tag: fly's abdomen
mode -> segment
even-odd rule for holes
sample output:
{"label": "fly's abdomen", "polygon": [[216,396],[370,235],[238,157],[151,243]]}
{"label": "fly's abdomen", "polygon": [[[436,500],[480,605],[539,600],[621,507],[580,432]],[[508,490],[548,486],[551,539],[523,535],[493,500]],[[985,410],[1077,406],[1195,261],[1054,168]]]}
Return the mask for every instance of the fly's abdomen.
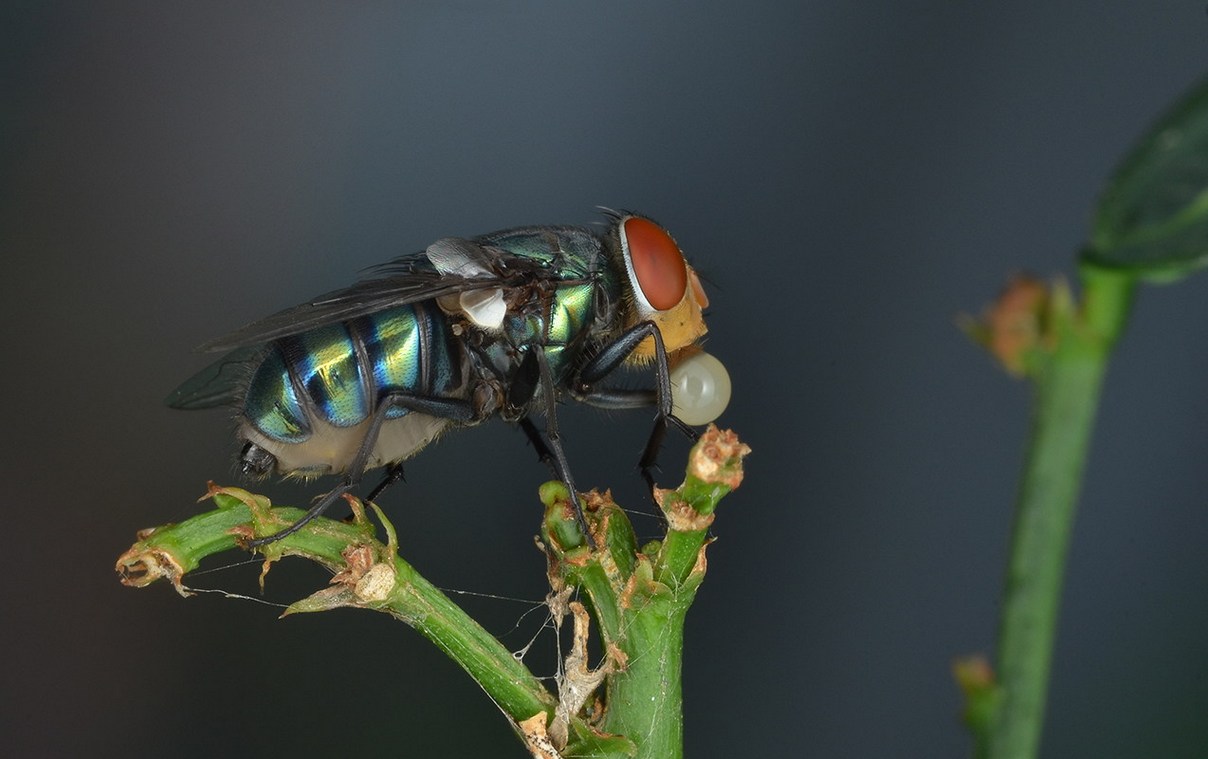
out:
{"label": "fly's abdomen", "polygon": [[[248,386],[243,409],[247,421],[268,438],[283,443],[300,443],[309,439],[316,426],[353,428],[370,417],[387,394],[399,392],[418,397],[453,395],[461,385],[461,361],[449,327],[433,306],[421,303],[391,309],[309,331],[275,341]],[[392,405],[385,413],[388,420],[401,418],[410,412],[405,406]]]}
{"label": "fly's abdomen", "polygon": [[277,345],[297,385],[301,389],[317,417],[335,427],[351,427],[365,420],[372,410],[372,398],[367,392],[365,372],[352,335],[345,324],[334,324],[278,340]]}
{"label": "fly's abdomen", "polygon": [[[391,391],[399,391],[422,397],[440,396],[447,397],[461,386],[461,362],[457,347],[447,322],[432,304],[417,303],[368,315],[352,322],[353,331],[364,347],[376,398]],[[408,409],[396,405],[387,410],[386,419],[394,419],[407,415]]]}
{"label": "fly's abdomen", "polygon": [[302,403],[298,388],[286,364],[278,345],[273,345],[253,375],[245,396],[243,414],[249,423],[272,440],[288,443],[302,443],[311,436],[311,425]]}
{"label": "fly's abdomen", "polygon": [[250,381],[244,403],[244,415],[253,426],[270,439],[285,443],[300,443],[309,439],[317,421],[341,428],[354,426],[366,418],[370,409],[370,397],[366,391],[362,367],[349,331],[340,323],[275,341]]}

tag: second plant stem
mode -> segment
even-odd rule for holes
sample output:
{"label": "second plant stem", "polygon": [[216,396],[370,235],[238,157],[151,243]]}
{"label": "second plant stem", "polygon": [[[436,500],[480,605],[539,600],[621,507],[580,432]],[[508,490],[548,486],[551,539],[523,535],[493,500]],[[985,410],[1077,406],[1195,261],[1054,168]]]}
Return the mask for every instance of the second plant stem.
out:
{"label": "second plant stem", "polygon": [[1066,559],[1081,480],[1101,388],[1112,346],[1124,323],[1133,293],[1133,280],[1111,272],[1084,270],[1085,302],[1080,314],[1058,308],[1053,317],[1057,343],[1036,373],[1031,440],[1015,513],[997,652],[998,702],[985,732],[980,737],[977,755],[991,759],[1032,759],[1039,746]]}

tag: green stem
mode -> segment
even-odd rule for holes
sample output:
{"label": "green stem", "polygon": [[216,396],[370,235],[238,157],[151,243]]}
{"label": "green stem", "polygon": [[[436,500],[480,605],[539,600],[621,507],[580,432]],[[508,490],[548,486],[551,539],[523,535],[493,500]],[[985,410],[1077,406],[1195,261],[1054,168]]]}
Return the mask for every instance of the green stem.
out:
{"label": "green stem", "polygon": [[[583,494],[597,549],[588,549],[583,538],[567,534],[579,526],[561,483],[550,483],[542,490],[547,509],[544,541],[550,560],[553,587],[578,586],[586,592],[600,628],[608,671],[601,717],[596,727],[604,734],[624,736],[632,742],[632,759],[679,759],[683,756],[682,669],[684,626],[687,612],[704,577],[707,531],[720,500],[742,481],[742,460],[750,450],[731,433],[711,427],[692,449],[684,483],[677,490],[658,490],[657,498],[669,525],[665,538],[637,550],[634,535],[625,513],[605,495]],[[579,750],[575,756],[615,757],[615,750],[609,748],[598,751]]]}
{"label": "green stem", "polygon": [[1043,722],[1046,693],[1067,552],[1085,460],[1103,378],[1114,340],[1123,328],[1133,292],[1133,279],[1093,268],[1083,271],[1086,301],[1081,315],[1058,311],[1053,315],[1057,344],[1035,373],[1034,404],[1031,439],[1016,508],[999,638],[997,670],[999,699],[990,724],[975,732],[981,743],[975,752],[990,759],[1030,759],[1037,754]]}
{"label": "green stem", "polygon": [[998,670],[1002,699],[990,744],[989,759],[1024,759],[1036,755],[1043,718],[1045,697],[1066,555],[1080,479],[1107,355],[1068,351],[1065,356],[1055,357],[1045,377],[1036,381],[1032,442],[1016,510],[999,639]]}
{"label": "green stem", "polygon": [[683,756],[682,737],[683,730],[681,673],[685,616],[694,592],[690,591],[647,604],[635,614],[627,615],[629,622],[622,647],[630,657],[623,671],[616,672],[607,679],[607,711],[601,727],[605,732],[633,737],[638,747],[637,759],[679,759]]}
{"label": "green stem", "polygon": [[626,623],[619,646],[628,657],[623,668],[607,680],[607,708],[602,725],[607,732],[630,736],[638,745],[638,759],[678,759],[683,756],[682,683],[683,635],[686,616],[705,574],[704,552],[708,528],[719,501],[742,481],[741,461],[750,450],[731,434],[711,427],[691,451],[684,483],[677,490],[663,492],[660,504],[670,527],[649,568],[641,567],[635,575],[636,587],[623,614]]}
{"label": "green stem", "polygon": [[395,565],[401,594],[404,598],[392,597],[384,610],[410,625],[444,652],[470,675],[507,715],[518,722],[541,712],[550,713],[555,705],[555,698],[534,676],[529,669],[492,635],[401,558],[395,558]]}
{"label": "green stem", "polygon": [[[541,712],[552,714],[556,699],[509,650],[395,553],[393,538],[388,545],[376,540],[368,521],[349,525],[319,517],[294,534],[261,548],[269,561],[291,554],[306,557],[341,573],[353,569],[349,549],[359,546],[367,548],[375,564],[387,563],[393,570],[386,588],[372,598],[366,598],[353,580],[328,588],[292,605],[286,613],[324,610],[341,606],[356,606],[385,612],[409,624],[457,662],[509,716],[518,722]],[[304,512],[295,508],[271,507],[267,499],[233,488],[220,488],[211,493],[218,508],[180,523],[156,528],[119,558],[117,567],[126,584],[141,587],[162,577],[171,580],[182,594],[189,595],[180,580],[207,556],[236,548],[240,540],[258,534],[269,534],[297,520]]]}
{"label": "green stem", "polygon": [[[587,666],[587,612],[576,602],[568,605],[575,614],[575,643],[559,685],[560,703],[518,659],[398,555],[393,527],[378,510],[388,541],[380,542],[359,501],[349,499],[357,520],[352,525],[319,518],[284,538],[260,547],[267,567],[285,555],[301,555],[336,571],[330,586],[288,607],[286,615],[349,606],[385,612],[412,626],[458,663],[513,721],[534,756],[570,756],[615,759],[679,759],[682,755],[681,674],[684,618],[704,575],[706,531],[719,500],[742,481],[742,460],[750,451],[734,434],[711,427],[693,449],[685,482],[678,491],[660,491],[670,530],[665,540],[640,549],[626,515],[606,496],[584,495],[596,540],[586,541],[564,485],[554,482],[541,488],[547,510],[543,532],[552,589],[564,599],[575,586],[585,591],[595,610],[605,649],[604,663],[596,671]],[[141,587],[165,577],[187,596],[181,579],[206,556],[244,545],[255,536],[272,534],[302,517],[301,510],[272,507],[267,499],[239,489],[210,487],[216,509],[183,522],[140,533],[140,540],[117,561],[124,584]],[[607,679],[605,704],[593,697],[602,679]]]}

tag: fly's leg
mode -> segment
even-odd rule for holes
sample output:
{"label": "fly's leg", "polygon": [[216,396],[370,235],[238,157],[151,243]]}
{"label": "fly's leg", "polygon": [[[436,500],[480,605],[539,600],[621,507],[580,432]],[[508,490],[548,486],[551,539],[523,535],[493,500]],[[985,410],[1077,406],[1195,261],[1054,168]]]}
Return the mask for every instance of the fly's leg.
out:
{"label": "fly's leg", "polygon": [[[556,475],[568,489],[578,524],[590,548],[595,551],[597,546],[587,522],[578,493],[569,469],[569,465],[560,441],[556,413],[556,394],[552,371],[548,362],[548,358],[543,350],[537,350],[536,353],[541,379],[540,387],[542,392],[546,426],[545,430],[548,446],[543,443],[538,450],[539,456],[543,456],[554,469]],[[540,441],[540,436],[533,437],[535,428],[530,431],[526,428],[526,433],[530,435],[530,440]]]}
{"label": "fly's leg", "polygon": [[394,408],[403,408],[459,422],[472,421],[473,411],[469,403],[461,400],[424,397],[400,392],[391,392],[381,398],[359,447],[340,485],[328,492],[305,513],[298,521],[274,534],[249,541],[248,545],[253,548],[277,541],[296,532],[321,514],[343,495],[349,492],[360,483],[388,412]]}
{"label": "fly's leg", "polygon": [[540,350],[529,350],[510,379],[504,418],[515,419],[533,448],[540,461],[550,467],[556,477],[562,478],[556,467],[554,455],[534,423],[523,411],[535,396],[542,379],[541,361],[544,357],[544,352]]}
{"label": "fly's leg", "polygon": [[401,481],[405,481],[405,475],[402,461],[390,465],[387,470],[382,480],[369,494],[366,499],[368,501],[375,501],[385,491],[396,483]]}
{"label": "fly's leg", "polygon": [[553,454],[533,422],[526,416],[517,421],[538,457],[539,461],[547,465],[556,477],[560,477],[555,464]]}
{"label": "fly's leg", "polygon": [[[556,399],[553,390],[544,392],[543,402],[546,419],[546,434],[549,439],[549,444],[528,416],[521,417],[517,422],[525,434],[541,462],[549,466],[554,475],[568,488],[579,526],[591,548],[597,547],[588,525],[571,475],[566,457],[560,443],[556,417]],[[513,383],[512,403],[518,406],[521,399],[526,401],[534,395],[540,380],[545,388],[554,388],[552,374],[543,350],[535,350],[528,355],[535,357],[537,377],[530,381],[527,390],[515,391],[517,385]],[[526,358],[522,367],[531,362]]]}
{"label": "fly's leg", "polygon": [[[594,407],[613,410],[633,409],[658,406],[656,391],[643,389],[601,389],[580,396],[578,400]],[[639,462],[642,478],[652,490],[656,484],[651,471],[657,469],[657,455],[666,431],[667,425],[660,417],[656,422]],[[680,430],[689,440],[695,442],[699,437],[699,433],[675,416],[666,416],[666,422]]]}
{"label": "fly's leg", "polygon": [[[381,481],[368,495],[364,500],[368,502],[375,502],[379,496],[396,482],[405,480],[402,462],[397,462],[388,466],[386,473]],[[349,511],[345,517],[340,521],[347,523],[352,523],[354,518],[353,512]]]}
{"label": "fly's leg", "polygon": [[[699,438],[697,433],[672,414],[672,400],[668,359],[661,333],[653,322],[642,322],[624,332],[614,341],[605,347],[580,370],[577,383],[581,399],[590,404],[602,407],[623,408],[645,405],[656,405],[658,415],[639,462],[642,479],[653,489],[655,485],[653,472],[657,467],[657,456],[668,426],[673,425],[692,440]],[[653,393],[646,391],[594,390],[592,386],[606,377],[620,366],[647,337],[654,339],[656,386]]]}
{"label": "fly's leg", "polygon": [[674,425],[693,442],[699,440],[699,433],[673,415],[664,417],[660,415],[655,424],[639,462],[640,475],[653,493],[656,484],[653,472],[658,469],[657,459],[660,448],[665,436],[668,424]]}

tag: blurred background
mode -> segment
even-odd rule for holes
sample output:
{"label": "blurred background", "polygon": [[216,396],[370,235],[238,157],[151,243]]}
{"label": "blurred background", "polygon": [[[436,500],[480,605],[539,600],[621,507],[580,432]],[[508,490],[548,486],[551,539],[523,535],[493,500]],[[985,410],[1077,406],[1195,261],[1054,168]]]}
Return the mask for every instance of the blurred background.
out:
{"label": "blurred background", "polygon": [[[1069,273],[1105,177],[1150,121],[1208,68],[1208,20],[1202,2],[857,3],[824,0],[796,3],[6,3],[0,14],[3,95],[0,177],[5,419],[4,706],[0,714],[7,754],[23,756],[212,755],[525,756],[506,723],[473,683],[413,631],[378,614],[347,611],[276,620],[277,608],[208,594],[184,600],[167,587],[124,589],[111,569],[138,529],[189,517],[208,479],[236,484],[230,415],[168,411],[160,399],[208,360],[192,348],[245,322],[354,280],[360,269],[447,237],[534,223],[594,223],[598,205],[639,209],[666,225],[709,280],[709,349],[729,365],[736,395],[723,420],[753,447],[746,483],[721,508],[706,582],[687,622],[685,726],[688,756],[936,757],[969,754],[949,665],[954,656],[992,649],[1014,490],[1027,429],[1028,387],[1007,377],[954,326],[959,312],[978,313],[1013,272]],[[1208,745],[1208,349],[1208,275],[1143,292],[1108,378],[1071,552],[1043,756],[1202,757]],[[531,543],[541,513],[535,490],[547,477],[516,429],[496,423],[450,435],[421,453],[383,503],[400,531],[403,554],[440,587],[540,601],[545,564]],[[645,506],[635,467],[650,417],[566,408],[560,419],[579,484],[611,487],[622,504]],[[466,597],[467,605],[517,650],[534,634],[542,616],[523,602]],[[324,584],[324,574],[295,559],[269,575],[267,599],[287,603]],[[193,585],[256,595],[256,567],[242,566],[193,577]],[[686,444],[674,440],[663,455],[665,485],[678,483]],[[297,505],[320,489],[270,483],[263,492]],[[546,635],[531,650],[534,669],[552,673],[553,642]]]}

